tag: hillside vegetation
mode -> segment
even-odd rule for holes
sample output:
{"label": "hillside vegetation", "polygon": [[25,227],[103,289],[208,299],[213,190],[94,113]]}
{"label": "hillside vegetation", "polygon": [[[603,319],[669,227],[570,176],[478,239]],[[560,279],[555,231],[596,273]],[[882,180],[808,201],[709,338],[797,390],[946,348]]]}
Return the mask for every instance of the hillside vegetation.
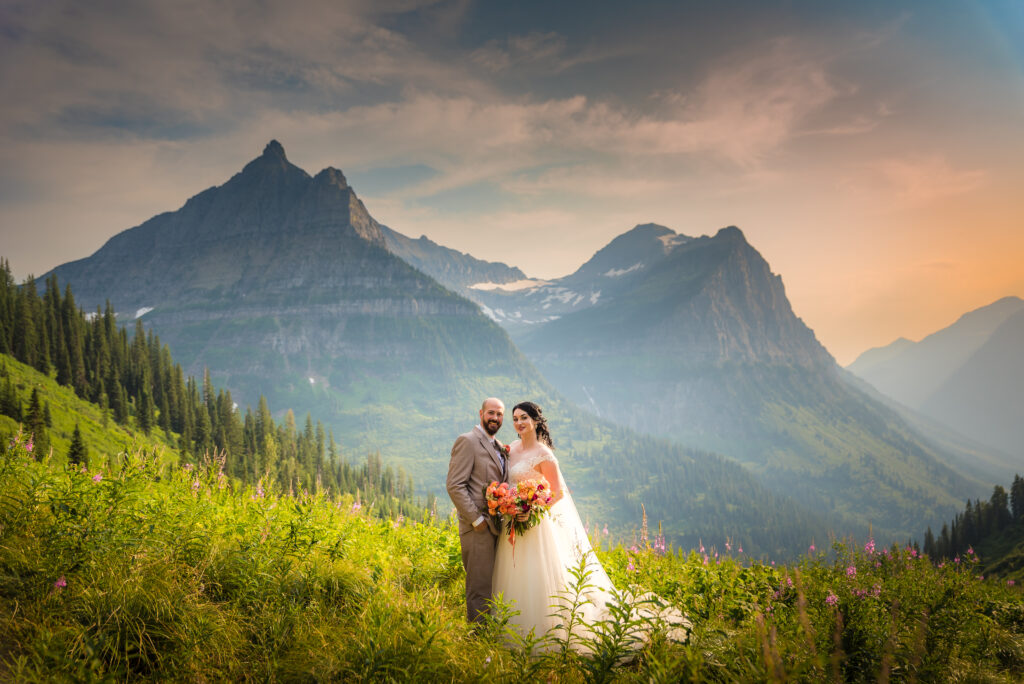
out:
{"label": "hillside vegetation", "polygon": [[473,635],[464,622],[463,585],[457,530],[451,520],[378,519],[361,511],[351,495],[282,494],[271,485],[254,487],[224,476],[215,463],[183,468],[141,451],[94,458],[90,467],[67,466],[31,453],[18,434],[0,453],[0,666],[0,679],[33,682],[143,679],[197,681],[247,680],[663,682],[685,680],[714,681],[1015,681],[1024,675],[1024,607],[1018,587],[978,578],[971,562],[937,568],[913,550],[836,543],[831,554],[812,549],[799,563],[787,567],[748,561],[738,547],[681,555],[657,542],[603,549],[599,555],[617,585],[647,588],[681,608],[695,624],[687,644],[668,641],[657,630],[634,658],[622,659],[630,631],[627,619],[599,626],[589,657],[555,649],[544,656],[530,656],[528,646],[508,637],[499,619],[482,635]]}

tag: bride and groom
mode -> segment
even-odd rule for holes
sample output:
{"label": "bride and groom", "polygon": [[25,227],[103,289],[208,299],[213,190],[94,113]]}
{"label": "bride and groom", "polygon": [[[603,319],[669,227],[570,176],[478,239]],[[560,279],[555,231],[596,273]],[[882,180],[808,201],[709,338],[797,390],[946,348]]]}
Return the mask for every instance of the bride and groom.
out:
{"label": "bride and groom", "polygon": [[[572,570],[584,567],[587,577],[586,601],[579,609],[584,623],[594,624],[609,617],[608,604],[616,589],[595,555],[552,450],[553,443],[541,408],[532,402],[521,402],[512,409],[512,422],[519,439],[506,448],[495,437],[504,420],[504,404],[496,398],[485,399],[479,412],[480,422],[469,432],[458,436],[452,448],[446,487],[458,513],[462,559],[466,574],[467,619],[474,624],[485,620],[490,599],[500,595],[518,614],[511,617],[510,624],[524,635],[533,630],[538,637],[557,627],[564,621],[553,612],[552,604],[566,594],[574,580]],[[543,477],[549,484],[552,504],[548,515],[528,531],[516,537],[514,547],[504,539],[500,521],[487,514],[486,489],[491,482],[519,482]],[[672,611],[668,622],[685,623],[678,611]]]}

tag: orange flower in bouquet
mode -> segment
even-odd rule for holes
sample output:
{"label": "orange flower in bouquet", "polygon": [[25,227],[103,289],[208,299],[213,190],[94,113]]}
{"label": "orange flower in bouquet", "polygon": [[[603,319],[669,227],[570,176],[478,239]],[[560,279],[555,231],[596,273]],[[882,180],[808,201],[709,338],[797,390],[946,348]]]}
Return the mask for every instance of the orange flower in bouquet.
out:
{"label": "orange flower in bouquet", "polygon": [[[521,481],[514,486],[504,483],[492,482],[485,491],[489,514],[499,519],[508,535],[509,542],[514,545],[516,534],[521,534],[538,524],[549,511],[551,504],[550,487],[545,478],[540,478]],[[521,521],[520,516],[527,516]]]}

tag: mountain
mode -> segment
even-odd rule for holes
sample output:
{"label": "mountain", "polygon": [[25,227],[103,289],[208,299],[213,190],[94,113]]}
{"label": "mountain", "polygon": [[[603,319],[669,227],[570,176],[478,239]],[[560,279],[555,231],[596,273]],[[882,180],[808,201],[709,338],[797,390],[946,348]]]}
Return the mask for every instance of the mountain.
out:
{"label": "mountain", "polygon": [[1024,300],[1017,297],[1005,297],[991,304],[963,315],[953,324],[928,336],[917,343],[901,344],[898,352],[879,358],[877,350],[870,350],[861,355],[848,369],[897,401],[992,448],[998,449],[1019,460],[1024,453],[1024,405],[1019,387],[1024,386]]}
{"label": "mountain", "polygon": [[586,309],[626,289],[638,275],[662,260],[673,247],[692,239],[659,225],[651,223],[640,225],[614,239],[575,272],[563,278],[551,281],[520,281],[505,287],[470,288],[465,294],[478,303],[489,316],[508,330],[515,340],[527,335],[539,325],[550,322],[570,313]]}
{"label": "mountain", "polygon": [[[520,309],[504,308],[499,321],[508,327],[522,349],[560,393],[606,418],[637,430],[729,456],[747,465],[771,490],[793,496],[816,511],[835,512],[895,536],[913,534],[915,521],[934,520],[951,511],[963,498],[984,491],[985,486],[955,457],[921,436],[893,410],[849,385],[835,361],[791,309],[781,280],[736,227],[726,227],[713,236],[686,237],[660,226],[639,226],[614,241],[571,276],[539,286],[539,294],[517,293],[514,302],[525,302]],[[543,321],[539,314],[560,289],[573,293],[558,302],[565,305]],[[507,323],[529,319],[530,325]]]}
{"label": "mountain", "polygon": [[475,285],[503,285],[524,280],[526,276],[518,268],[510,267],[502,263],[489,262],[477,259],[468,254],[436,244],[424,235],[417,239],[412,239],[385,226],[379,226],[385,238],[387,249],[422,272],[430,276],[451,290],[465,295],[468,289]]}
{"label": "mountain", "polygon": [[[288,162],[282,145],[272,141],[260,155],[224,184],[201,192],[176,211],[161,214],[112,238],[91,257],[60,266],[47,275],[73,287],[77,303],[88,311],[110,300],[118,309],[131,311],[167,345],[188,374],[201,376],[203,369],[241,405],[255,405],[262,394],[271,405],[321,417],[349,460],[361,459],[367,451],[380,450],[384,461],[404,468],[425,491],[441,492],[453,437],[473,426],[481,399],[494,394],[510,404],[527,397],[541,403],[550,419],[560,461],[585,516],[620,529],[639,524],[643,504],[653,521],[664,520],[666,536],[677,544],[723,543],[728,536],[741,541],[751,554],[796,555],[812,538],[825,539],[830,527],[850,531],[848,521],[811,512],[783,493],[768,491],[750,472],[718,455],[642,435],[581,411],[555,391],[501,329],[476,306],[394,254],[418,242],[422,269],[463,276],[463,283],[484,276],[493,266],[468,258],[449,268],[438,261],[460,255],[422,240],[408,242],[375,222],[339,170],[330,168],[312,176]],[[521,275],[498,265],[493,272],[499,277]],[[510,425],[498,436],[511,441]]]}
{"label": "mountain", "polygon": [[[456,435],[475,414],[477,403],[488,394],[527,396],[539,394],[545,384],[500,328],[481,314],[475,304],[449,291],[390,252],[382,231],[338,169],[327,168],[313,177],[289,162],[281,145],[273,140],[259,156],[223,185],[200,192],[177,211],[161,214],[112,238],[93,256],[55,268],[53,274],[73,287],[79,304],[88,310],[110,300],[121,310],[133,311],[167,343],[188,374],[200,376],[207,366],[215,383],[230,388],[238,403],[254,405],[262,393],[273,406],[328,417],[345,448],[360,452],[419,441],[423,424],[439,425]],[[408,470],[418,482],[438,483],[439,477],[412,458]],[[445,446],[438,444],[436,458],[441,459]]]}

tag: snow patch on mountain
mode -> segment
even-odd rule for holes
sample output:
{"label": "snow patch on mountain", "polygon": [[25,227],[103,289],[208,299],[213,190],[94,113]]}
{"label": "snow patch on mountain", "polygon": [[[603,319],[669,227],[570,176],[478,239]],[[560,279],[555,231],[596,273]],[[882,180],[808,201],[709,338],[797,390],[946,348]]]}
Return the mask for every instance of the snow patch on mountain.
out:
{"label": "snow patch on mountain", "polygon": [[530,289],[547,285],[550,281],[529,278],[505,283],[482,282],[468,286],[471,289],[487,291],[498,290],[508,291],[509,292]]}
{"label": "snow patch on mountain", "polygon": [[604,274],[604,276],[609,277],[618,277],[626,274],[640,269],[644,267],[643,263],[639,262],[628,268],[624,269],[611,269]]}
{"label": "snow patch on mountain", "polygon": [[134,318],[137,319],[150,312],[154,310],[154,307],[142,307],[136,311]]}

